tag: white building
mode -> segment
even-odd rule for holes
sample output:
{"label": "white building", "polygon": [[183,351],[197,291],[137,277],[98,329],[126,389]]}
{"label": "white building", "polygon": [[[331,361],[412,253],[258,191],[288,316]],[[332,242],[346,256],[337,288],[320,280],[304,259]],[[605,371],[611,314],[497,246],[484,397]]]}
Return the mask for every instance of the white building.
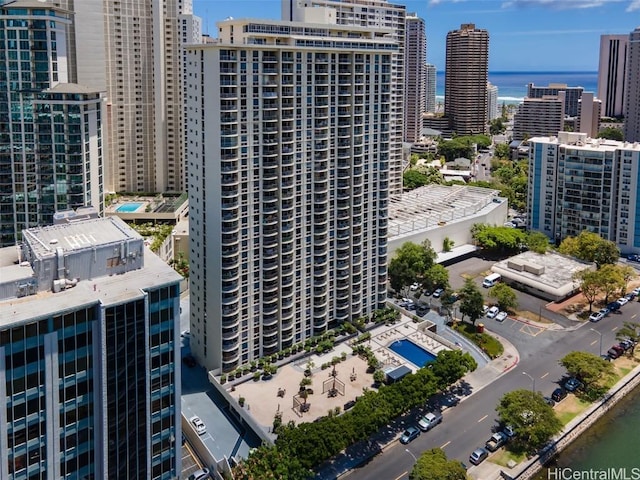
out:
{"label": "white building", "polygon": [[557,243],[569,236],[576,236],[586,229],[616,243],[623,254],[640,253],[640,199],[637,193],[640,189],[640,144],[602,139],[593,139],[582,133],[559,132],[557,136],[529,138],[530,149],[529,158],[529,186],[527,207],[529,228],[544,233]]}
{"label": "white building", "polygon": [[489,121],[493,120],[501,116],[501,112],[498,105],[498,87],[494,85],[487,81],[487,115]]}
{"label": "white building", "polygon": [[603,103],[602,108],[602,115],[606,117],[623,117],[625,105],[624,101],[626,77],[627,54],[629,39],[629,35],[602,35],[600,38],[600,47],[597,96]]}
{"label": "white building", "polygon": [[265,355],[272,354],[347,321],[368,314],[383,305],[386,299],[387,215],[389,191],[394,53],[400,48],[388,29],[281,21],[229,20],[219,23],[219,43],[188,47],[187,130],[189,166],[191,349],[206,369],[226,372]]}
{"label": "white building", "polygon": [[[392,106],[390,114],[391,119],[390,126],[390,194],[395,195],[402,193],[403,180],[403,123],[405,119],[404,112],[405,27],[406,7],[402,5],[390,3],[389,0],[282,0],[282,19],[292,21],[309,21],[314,22],[321,18],[323,23],[327,22],[347,26],[367,27],[371,29],[378,29],[382,28],[391,30],[391,37],[398,43],[398,49],[392,53],[392,85],[391,96]],[[323,12],[323,7],[328,7],[329,11]]]}
{"label": "white building", "polygon": [[629,41],[625,103],[625,126],[624,137],[626,141],[633,142],[640,142],[640,27],[637,27],[629,36]]}

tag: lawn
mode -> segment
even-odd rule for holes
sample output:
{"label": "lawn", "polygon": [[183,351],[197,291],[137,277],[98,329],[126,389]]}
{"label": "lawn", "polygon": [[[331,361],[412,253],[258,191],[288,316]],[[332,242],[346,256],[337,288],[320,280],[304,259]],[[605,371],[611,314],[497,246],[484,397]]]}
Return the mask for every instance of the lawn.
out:
{"label": "lawn", "polygon": [[479,347],[491,358],[496,358],[503,354],[504,348],[502,344],[494,337],[486,333],[476,333],[477,327],[467,322],[461,322],[454,326],[455,329]]}
{"label": "lawn", "polygon": [[554,409],[556,414],[563,426],[568,424],[570,421],[589,407],[590,403],[579,398],[572,394],[563,400],[555,405]]}
{"label": "lawn", "polygon": [[508,462],[512,461],[518,464],[526,459],[526,453],[521,453],[517,454],[501,448],[500,450],[490,457],[490,461],[501,466],[508,467]]}

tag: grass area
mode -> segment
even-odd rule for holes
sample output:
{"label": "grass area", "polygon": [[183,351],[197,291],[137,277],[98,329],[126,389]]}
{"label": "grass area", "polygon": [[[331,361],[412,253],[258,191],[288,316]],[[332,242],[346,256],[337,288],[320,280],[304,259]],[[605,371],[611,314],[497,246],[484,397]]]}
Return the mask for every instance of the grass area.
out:
{"label": "grass area", "polygon": [[512,461],[518,464],[526,459],[526,453],[514,453],[502,448],[490,458],[490,462],[497,464],[501,466],[508,467],[508,462]]}
{"label": "grass area", "polygon": [[461,322],[454,326],[455,329],[479,347],[492,359],[500,356],[504,351],[504,347],[497,339],[486,333],[477,333],[476,331],[477,327],[468,322]]}
{"label": "grass area", "polygon": [[539,314],[536,314],[532,312],[528,311],[516,311],[516,315],[519,317],[529,320],[541,323],[553,323],[552,321]]}
{"label": "grass area", "polygon": [[570,421],[589,407],[590,403],[577,397],[574,395],[570,395],[554,407],[556,414],[563,426],[568,424]]}

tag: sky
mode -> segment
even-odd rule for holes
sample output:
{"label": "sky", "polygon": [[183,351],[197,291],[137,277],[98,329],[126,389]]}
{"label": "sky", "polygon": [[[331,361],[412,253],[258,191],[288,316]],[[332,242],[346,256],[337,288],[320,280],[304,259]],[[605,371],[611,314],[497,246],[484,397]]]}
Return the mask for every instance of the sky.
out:
{"label": "sky", "polygon": [[[628,34],[640,25],[640,0],[393,0],[389,3],[405,5],[408,12],[415,12],[425,20],[427,37],[427,62],[436,65],[438,70],[444,70],[446,36],[449,31],[457,29],[464,23],[471,23],[489,32],[490,42],[489,71],[598,71],[599,37],[604,34]],[[281,0],[193,0],[194,13],[203,19],[203,32],[216,37],[216,22],[229,17],[238,18],[281,19]]]}

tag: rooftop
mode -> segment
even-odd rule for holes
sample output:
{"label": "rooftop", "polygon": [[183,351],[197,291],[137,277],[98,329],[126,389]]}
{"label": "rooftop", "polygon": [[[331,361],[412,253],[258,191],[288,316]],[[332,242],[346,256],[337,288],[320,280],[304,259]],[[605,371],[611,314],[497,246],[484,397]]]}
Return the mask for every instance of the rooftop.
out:
{"label": "rooftop", "polygon": [[391,199],[389,206],[389,236],[394,237],[433,227],[470,216],[478,212],[498,199],[499,191],[485,188],[460,185],[449,186],[435,185],[428,185],[404,194],[400,197]]}

